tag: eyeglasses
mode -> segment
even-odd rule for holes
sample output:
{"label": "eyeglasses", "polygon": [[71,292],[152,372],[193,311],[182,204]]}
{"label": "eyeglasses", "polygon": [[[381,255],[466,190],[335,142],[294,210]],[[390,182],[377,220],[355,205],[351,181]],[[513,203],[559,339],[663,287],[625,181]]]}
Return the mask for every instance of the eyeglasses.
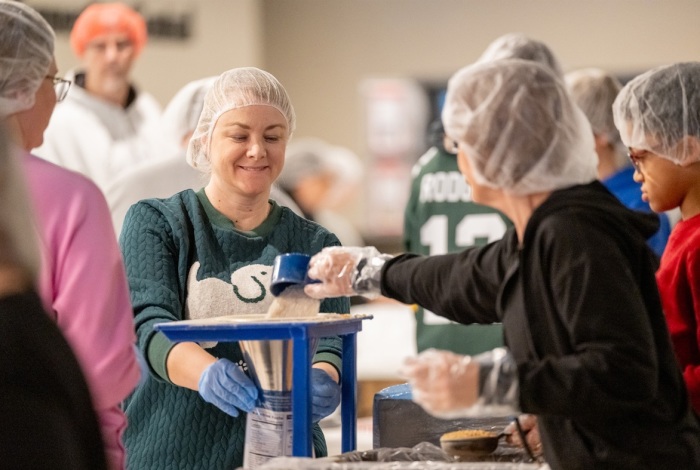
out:
{"label": "eyeglasses", "polygon": [[632,149],[628,147],[628,156],[632,163],[636,171],[641,173],[641,165],[643,161],[648,155],[648,151],[642,151],[637,154],[632,153]]}
{"label": "eyeglasses", "polygon": [[72,83],[70,80],[65,79],[54,76],[48,76],[48,75],[44,78],[51,80],[57,97],[57,102],[64,100],[67,95]]}

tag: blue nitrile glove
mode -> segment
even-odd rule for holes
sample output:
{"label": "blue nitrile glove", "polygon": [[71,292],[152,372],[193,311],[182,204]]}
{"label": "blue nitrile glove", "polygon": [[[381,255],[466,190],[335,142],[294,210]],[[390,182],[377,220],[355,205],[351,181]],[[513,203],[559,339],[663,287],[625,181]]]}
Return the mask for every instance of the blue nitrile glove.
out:
{"label": "blue nitrile glove", "polygon": [[341,390],[340,385],[335,382],[327,372],[317,368],[312,368],[311,373],[312,409],[312,422],[316,423],[325,417],[330,415],[339,405],[341,398]]}
{"label": "blue nitrile glove", "polygon": [[150,373],[148,364],[144,356],[136,344],[134,344],[133,349],[139,366],[140,372],[139,386],[143,385],[147,380]]}
{"label": "blue nitrile glove", "polygon": [[226,413],[234,417],[239,416],[239,409],[249,413],[255,407],[258,394],[257,388],[251,379],[243,372],[239,366],[227,359],[219,359],[204,370],[198,382],[199,393],[205,401],[216,406]]}

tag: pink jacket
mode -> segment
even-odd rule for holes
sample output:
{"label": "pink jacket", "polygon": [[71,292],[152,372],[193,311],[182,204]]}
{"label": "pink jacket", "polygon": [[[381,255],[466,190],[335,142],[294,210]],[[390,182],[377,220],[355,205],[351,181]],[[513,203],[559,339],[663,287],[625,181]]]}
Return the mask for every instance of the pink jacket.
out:
{"label": "pink jacket", "polygon": [[112,469],[123,469],[125,465],[125,452],[121,437],[126,425],[126,418],[119,405],[138,383],[140,371],[133,346],[135,339],[133,317],[126,276],[105,198],[95,184],[86,178],[27,153],[24,160],[29,189],[33,202],[42,242],[42,270],[40,274],[39,291],[44,303],[72,347],[82,367],[90,388],[102,430],[108,459]]}

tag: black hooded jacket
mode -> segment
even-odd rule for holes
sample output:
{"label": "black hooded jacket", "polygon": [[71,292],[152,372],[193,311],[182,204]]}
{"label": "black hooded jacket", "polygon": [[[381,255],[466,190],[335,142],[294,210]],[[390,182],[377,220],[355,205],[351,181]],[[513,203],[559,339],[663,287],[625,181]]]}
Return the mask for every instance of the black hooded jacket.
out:
{"label": "black hooded jacket", "polygon": [[513,229],[497,242],[455,254],[427,257],[406,254],[394,258],[382,268],[382,294],[406,303],[416,303],[459,323],[503,322],[505,339],[518,367],[520,410],[538,415],[545,456],[552,469],[619,469],[700,468],[700,424],[690,408],[682,377],[673,353],[655,282],[657,259],[645,242],[658,228],[658,217],[628,210],[598,182],[555,191],[533,213],[527,225],[521,246]]}

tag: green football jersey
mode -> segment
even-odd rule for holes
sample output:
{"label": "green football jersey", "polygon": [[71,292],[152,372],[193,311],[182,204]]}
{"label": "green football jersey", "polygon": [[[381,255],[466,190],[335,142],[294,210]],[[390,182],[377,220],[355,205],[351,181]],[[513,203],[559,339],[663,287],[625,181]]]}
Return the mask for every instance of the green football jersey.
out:
{"label": "green football jersey", "polygon": [[[499,239],[512,224],[507,217],[495,209],[472,202],[470,188],[458,168],[456,156],[436,147],[431,147],[418,161],[412,171],[411,193],[405,212],[403,241],[406,251],[426,255],[438,255],[488,243]],[[471,355],[486,351],[503,345],[501,324],[487,325],[463,325],[455,323],[419,307],[416,312],[416,330],[418,351],[435,348]]]}

